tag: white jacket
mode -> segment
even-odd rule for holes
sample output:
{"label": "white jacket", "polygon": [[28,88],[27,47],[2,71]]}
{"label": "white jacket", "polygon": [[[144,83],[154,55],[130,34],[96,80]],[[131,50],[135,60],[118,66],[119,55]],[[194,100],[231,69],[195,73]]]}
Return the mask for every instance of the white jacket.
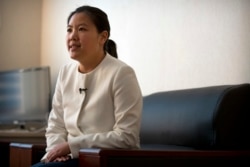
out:
{"label": "white jacket", "polygon": [[[78,72],[78,64],[74,62],[63,67],[60,72],[58,78],[53,99],[52,109],[49,116],[46,132],[47,152],[60,142],[68,141],[72,157],[77,159],[80,148],[140,148],[139,138],[139,134],[142,106],[142,96],[136,76],[132,68],[119,60],[107,54],[101,63],[91,72],[84,74]],[[79,88],[87,89],[88,90],[79,92]],[[46,159],[46,153],[45,155],[42,159]]]}

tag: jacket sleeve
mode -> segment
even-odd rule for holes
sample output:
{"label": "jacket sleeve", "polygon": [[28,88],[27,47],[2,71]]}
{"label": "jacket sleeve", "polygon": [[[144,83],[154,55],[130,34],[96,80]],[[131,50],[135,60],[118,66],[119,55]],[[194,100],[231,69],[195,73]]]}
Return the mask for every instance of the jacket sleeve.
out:
{"label": "jacket sleeve", "polygon": [[[67,135],[63,117],[62,97],[60,86],[61,88],[60,81],[60,73],[59,73],[56,85],[52,103],[52,108],[49,115],[48,122],[48,126],[47,126],[45,135],[46,137],[46,142],[47,146],[46,148],[46,152],[49,152],[53,147],[59,143],[65,142],[67,139]],[[43,160],[46,158],[47,154],[46,153],[42,159]]]}

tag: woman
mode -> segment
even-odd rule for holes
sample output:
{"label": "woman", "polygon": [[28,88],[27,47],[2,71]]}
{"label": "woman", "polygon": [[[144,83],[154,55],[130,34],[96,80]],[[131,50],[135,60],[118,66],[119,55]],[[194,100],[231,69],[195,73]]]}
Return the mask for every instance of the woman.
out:
{"label": "woman", "polygon": [[[132,68],[117,59],[116,51],[109,47],[109,44],[115,44],[108,39],[110,35],[110,27],[107,15],[101,10],[97,8],[89,6],[83,6],[78,8],[70,14],[68,18],[67,37],[67,45],[70,56],[76,62],[64,66],[60,71],[57,82],[53,99],[53,104],[48,121],[48,126],[46,130],[46,140],[47,144],[46,153],[40,163],[34,165],[34,167],[49,166],[78,166],[78,153],[81,148],[90,148],[94,147],[105,148],[139,148],[139,134],[142,105],[142,97],[136,76]],[[113,58],[107,51],[114,53]]]}

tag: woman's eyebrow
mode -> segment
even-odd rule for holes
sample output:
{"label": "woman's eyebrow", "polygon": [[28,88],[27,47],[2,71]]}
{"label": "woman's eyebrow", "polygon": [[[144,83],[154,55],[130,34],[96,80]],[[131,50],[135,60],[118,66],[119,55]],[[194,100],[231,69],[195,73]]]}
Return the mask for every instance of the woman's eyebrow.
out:
{"label": "woman's eyebrow", "polygon": [[[79,23],[81,24],[76,25],[76,27],[83,26],[88,26],[88,24],[84,23]],[[69,25],[66,27],[73,27],[73,25]]]}

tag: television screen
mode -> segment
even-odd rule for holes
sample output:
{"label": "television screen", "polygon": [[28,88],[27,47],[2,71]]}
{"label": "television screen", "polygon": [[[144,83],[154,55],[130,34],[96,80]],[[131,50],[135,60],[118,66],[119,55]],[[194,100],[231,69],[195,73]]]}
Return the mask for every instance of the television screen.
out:
{"label": "television screen", "polygon": [[0,125],[9,124],[25,124],[28,122],[35,122],[33,123],[39,122],[43,123],[47,121],[47,119],[50,109],[51,105],[51,94],[50,71],[50,67],[38,67],[36,68],[23,69],[8,71],[4,71],[0,72]]}

